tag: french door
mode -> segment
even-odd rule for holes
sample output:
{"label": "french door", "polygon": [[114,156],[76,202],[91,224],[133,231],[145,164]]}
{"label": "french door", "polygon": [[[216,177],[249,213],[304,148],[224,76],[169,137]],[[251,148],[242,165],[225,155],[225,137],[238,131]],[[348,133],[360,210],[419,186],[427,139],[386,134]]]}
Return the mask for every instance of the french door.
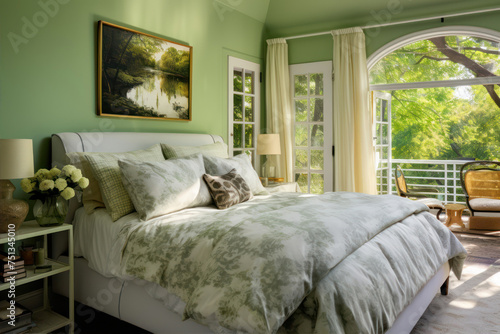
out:
{"label": "french door", "polygon": [[374,120],[373,124],[375,153],[375,160],[377,184],[377,189],[379,194],[392,194],[392,175],[391,171],[392,167],[392,163],[391,159],[392,155],[391,134],[391,94],[378,91],[374,91],[372,97],[372,107]]}
{"label": "french door", "polygon": [[294,65],[290,66],[294,142],[293,147],[294,169],[295,180],[299,185],[303,193],[320,193],[333,190],[333,160],[332,147],[333,143],[332,104],[332,61],[320,62]]}
{"label": "french door", "polygon": [[228,143],[230,156],[235,155],[245,152],[251,156],[254,167],[258,170],[259,160],[256,154],[256,142],[259,131],[260,117],[260,65],[258,64],[233,57],[228,57],[228,116],[229,136]]}

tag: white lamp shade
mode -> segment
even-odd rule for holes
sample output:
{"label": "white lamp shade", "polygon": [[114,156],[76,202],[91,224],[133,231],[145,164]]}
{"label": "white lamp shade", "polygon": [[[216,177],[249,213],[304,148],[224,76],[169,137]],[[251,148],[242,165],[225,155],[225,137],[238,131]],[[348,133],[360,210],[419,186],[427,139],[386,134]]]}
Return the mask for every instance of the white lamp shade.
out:
{"label": "white lamp shade", "polygon": [[15,179],[30,177],[34,176],[33,149],[33,144],[31,139],[0,139],[0,180]]}
{"label": "white lamp shade", "polygon": [[257,138],[257,154],[262,155],[277,155],[281,154],[280,139],[279,134],[259,134]]}

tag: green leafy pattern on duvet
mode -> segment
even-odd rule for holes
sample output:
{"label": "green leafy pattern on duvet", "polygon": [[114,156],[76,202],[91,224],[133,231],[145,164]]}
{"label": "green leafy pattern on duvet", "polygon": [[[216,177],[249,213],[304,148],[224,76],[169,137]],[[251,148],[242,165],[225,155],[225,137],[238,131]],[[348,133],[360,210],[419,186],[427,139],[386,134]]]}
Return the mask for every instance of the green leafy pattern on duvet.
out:
{"label": "green leafy pattern on duvet", "polygon": [[171,215],[123,230],[128,240],[123,252],[122,263],[127,274],[138,278],[157,283],[186,301],[185,318],[192,318],[201,323],[208,324],[216,320],[221,326],[245,333],[275,333],[324,277],[341,261],[386,228],[412,214],[428,210],[425,205],[395,196],[373,196],[361,194],[336,192],[317,196],[293,194],[280,194],[262,199],[257,198],[224,210],[215,211],[208,210],[206,215],[187,211],[180,215]]}

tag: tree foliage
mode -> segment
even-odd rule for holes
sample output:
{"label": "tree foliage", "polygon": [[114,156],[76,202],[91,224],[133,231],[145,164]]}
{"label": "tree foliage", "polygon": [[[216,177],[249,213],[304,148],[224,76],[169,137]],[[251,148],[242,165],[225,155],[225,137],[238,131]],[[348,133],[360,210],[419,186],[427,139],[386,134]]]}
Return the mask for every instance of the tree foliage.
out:
{"label": "tree foliage", "polygon": [[[470,158],[487,160],[500,158],[500,88],[494,84],[469,86],[400,90],[390,92],[392,96],[392,134],[393,158],[406,159],[431,159],[440,160]],[[371,84],[399,83],[463,79],[481,77],[496,76],[500,75],[499,57],[500,53],[498,43],[469,36],[448,36],[423,40],[410,44],[393,52],[377,63],[371,73]]]}

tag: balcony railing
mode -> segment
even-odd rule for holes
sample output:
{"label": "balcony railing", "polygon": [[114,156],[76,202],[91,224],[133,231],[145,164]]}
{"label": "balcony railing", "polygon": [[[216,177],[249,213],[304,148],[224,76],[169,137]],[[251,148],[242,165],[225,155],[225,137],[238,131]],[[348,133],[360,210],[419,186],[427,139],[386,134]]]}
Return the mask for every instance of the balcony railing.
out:
{"label": "balcony railing", "polygon": [[389,193],[397,194],[397,190],[395,185],[394,170],[398,164],[403,171],[407,184],[410,189],[413,187],[424,188],[433,188],[438,189],[438,193],[432,192],[424,193],[431,197],[437,198],[446,204],[451,203],[458,203],[465,204],[465,197],[460,182],[460,168],[468,161],[460,160],[423,160],[401,159],[391,159],[390,162],[391,167],[388,171],[388,160],[381,160],[377,172],[377,184],[380,195]]}

